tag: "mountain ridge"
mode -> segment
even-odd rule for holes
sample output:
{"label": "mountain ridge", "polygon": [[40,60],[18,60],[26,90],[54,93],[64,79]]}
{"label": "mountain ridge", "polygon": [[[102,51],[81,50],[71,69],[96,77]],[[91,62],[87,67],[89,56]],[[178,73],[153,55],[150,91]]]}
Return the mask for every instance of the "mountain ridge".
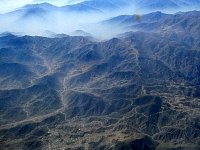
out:
{"label": "mountain ridge", "polygon": [[[160,150],[177,149],[198,149],[200,133],[199,122],[200,79],[199,74],[200,51],[198,27],[199,23],[197,19],[200,15],[199,12],[186,12],[167,16],[157,12],[147,16],[145,24],[141,30],[135,31],[133,29],[129,32],[117,37],[108,40],[96,41],[88,37],[80,36],[59,36],[51,38],[36,36],[22,36],[20,37],[9,34],[0,36],[0,138],[0,144],[3,149],[84,149],[94,149],[156,149]],[[151,28],[147,28],[151,23],[152,17],[155,25]],[[182,23],[182,21],[190,19],[189,23]],[[165,30],[159,28],[161,23]],[[191,26],[190,23],[195,23],[195,26]],[[169,26],[173,27],[173,30],[167,27]],[[143,19],[138,24],[142,24]]]}

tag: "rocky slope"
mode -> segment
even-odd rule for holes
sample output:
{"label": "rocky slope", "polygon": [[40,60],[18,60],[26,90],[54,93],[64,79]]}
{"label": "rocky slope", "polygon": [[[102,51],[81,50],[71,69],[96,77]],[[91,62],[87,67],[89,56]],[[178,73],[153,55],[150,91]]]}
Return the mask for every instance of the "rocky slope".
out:
{"label": "rocky slope", "polygon": [[[183,26],[180,21],[183,16],[175,16],[178,20],[174,21],[174,16],[165,23],[162,19],[155,23],[161,24],[166,28],[157,28],[157,30],[148,30],[144,27],[136,32],[125,33],[119,37],[105,41],[97,42],[90,38],[77,36],[64,36],[55,38],[35,37],[26,36],[20,37],[8,34],[0,37],[0,149],[88,149],[132,149],[136,150],[191,149],[199,149],[200,141],[200,70],[199,64],[200,60],[199,29],[198,31],[199,21],[192,27],[191,12],[184,14],[184,20],[191,20]],[[199,13],[195,12],[195,20]],[[182,32],[177,32],[179,28]]]}

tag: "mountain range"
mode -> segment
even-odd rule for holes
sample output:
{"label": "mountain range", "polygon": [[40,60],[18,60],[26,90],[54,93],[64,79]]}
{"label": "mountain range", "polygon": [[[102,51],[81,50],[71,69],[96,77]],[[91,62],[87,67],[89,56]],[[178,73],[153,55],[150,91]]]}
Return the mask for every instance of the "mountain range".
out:
{"label": "mountain range", "polygon": [[147,14],[156,11],[160,11],[169,13],[173,12],[182,11],[192,11],[193,9],[198,10],[200,4],[199,0],[192,1],[186,0],[177,0],[179,1],[171,0],[164,1],[162,0],[156,0],[152,1],[148,0],[127,0],[92,0],[88,1],[84,1],[74,4],[68,5],[56,6],[46,2],[45,3],[31,4],[26,5],[8,13],[0,15],[0,33],[5,32],[11,32],[16,33],[22,35],[33,35],[48,36],[45,31],[49,31],[58,34],[69,34],[73,33],[77,30],[80,30],[90,34],[96,38],[103,39],[107,39],[117,35],[126,31],[129,31],[119,25],[114,28],[110,27],[110,25],[101,24],[101,22],[105,21],[117,16],[122,18],[122,14],[127,17],[131,14],[142,15],[144,19],[146,13]]}
{"label": "mountain range", "polygon": [[[113,28],[120,24],[120,27],[128,29],[128,31],[108,40],[100,40],[87,36],[83,36],[55,35],[51,38],[38,36],[17,36],[6,32],[0,36],[0,149],[4,150],[15,149],[35,150],[46,149],[95,149],[100,150],[104,149],[115,150],[127,149],[140,150],[198,150],[200,142],[200,68],[200,11],[191,11],[172,14],[166,14],[159,12],[150,13],[139,17],[135,15],[123,15],[100,22],[104,24],[113,24]],[[87,34],[77,29],[76,33]]]}
{"label": "mountain range", "polygon": [[29,4],[5,15],[16,15],[20,16],[22,13],[24,16],[35,15],[37,16],[39,14],[43,15],[44,11],[46,13],[61,12],[66,14],[71,12],[82,13],[94,12],[97,13],[106,13],[106,12],[110,13],[111,10],[119,11],[120,10],[127,9],[128,6],[133,8],[132,9],[129,13],[137,12],[137,11],[141,13],[147,11],[151,11],[150,12],[158,10],[160,11],[169,10],[183,10],[187,8],[187,10],[198,8],[200,5],[200,1],[198,0],[188,1],[190,0],[175,0],[177,1],[171,0],[164,1],[160,0],[156,0],[152,1],[146,0],[138,0],[140,1],[132,0],[128,0],[130,1],[124,0],[108,0],[110,1],[104,0],[91,0],[89,1],[84,1],[76,4],[61,6],[62,7],[55,6],[46,2],[45,3],[33,4]]}
{"label": "mountain range", "polygon": [[117,10],[125,8],[127,8],[127,6],[129,6],[133,7],[133,11],[132,12],[136,11],[140,11],[143,12],[143,10],[147,10],[153,11],[158,10],[162,11],[165,9],[173,10],[174,9],[179,9],[188,7],[188,9],[192,9],[197,8],[200,6],[200,1],[198,0],[166,0],[168,1],[156,0],[152,1],[146,0],[137,0],[139,1],[131,0],[108,0],[110,1],[104,0],[88,0],[90,1],[85,1],[75,4],[60,6],[62,7],[55,6],[46,2],[42,3],[34,4],[30,4],[23,7],[18,10],[31,9],[35,8],[35,9],[39,8],[50,11],[55,11],[53,10],[57,9],[57,11],[67,10],[79,12],[79,11],[83,12],[88,11],[106,12],[106,10]]}

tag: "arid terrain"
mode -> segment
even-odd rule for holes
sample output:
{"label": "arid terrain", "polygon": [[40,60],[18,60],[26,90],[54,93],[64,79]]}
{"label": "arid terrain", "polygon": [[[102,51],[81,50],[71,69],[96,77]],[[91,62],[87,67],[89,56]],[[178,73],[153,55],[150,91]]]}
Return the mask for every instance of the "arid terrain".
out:
{"label": "arid terrain", "polygon": [[200,150],[200,144],[200,22],[200,12],[196,11],[183,13],[169,15],[157,12],[143,16],[142,20],[136,23],[129,21],[135,16],[122,16],[105,21],[104,23],[111,22],[115,24],[121,24],[123,28],[128,28],[130,31],[109,40],[99,41],[91,37],[59,35],[53,38],[34,36],[17,36],[7,33],[0,36],[0,150],[22,150],[37,150],[42,149],[46,150],[83,149],[115,150],[119,149],[150,150]]}

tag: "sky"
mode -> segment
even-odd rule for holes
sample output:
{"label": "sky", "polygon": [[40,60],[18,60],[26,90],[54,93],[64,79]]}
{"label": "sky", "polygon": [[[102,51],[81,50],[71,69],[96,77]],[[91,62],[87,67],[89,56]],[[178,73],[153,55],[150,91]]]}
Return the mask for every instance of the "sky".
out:
{"label": "sky", "polygon": [[47,2],[54,5],[59,6],[61,6],[69,4],[77,3],[85,0],[0,0],[0,14],[6,13],[14,10],[25,5],[29,4],[40,3]]}

